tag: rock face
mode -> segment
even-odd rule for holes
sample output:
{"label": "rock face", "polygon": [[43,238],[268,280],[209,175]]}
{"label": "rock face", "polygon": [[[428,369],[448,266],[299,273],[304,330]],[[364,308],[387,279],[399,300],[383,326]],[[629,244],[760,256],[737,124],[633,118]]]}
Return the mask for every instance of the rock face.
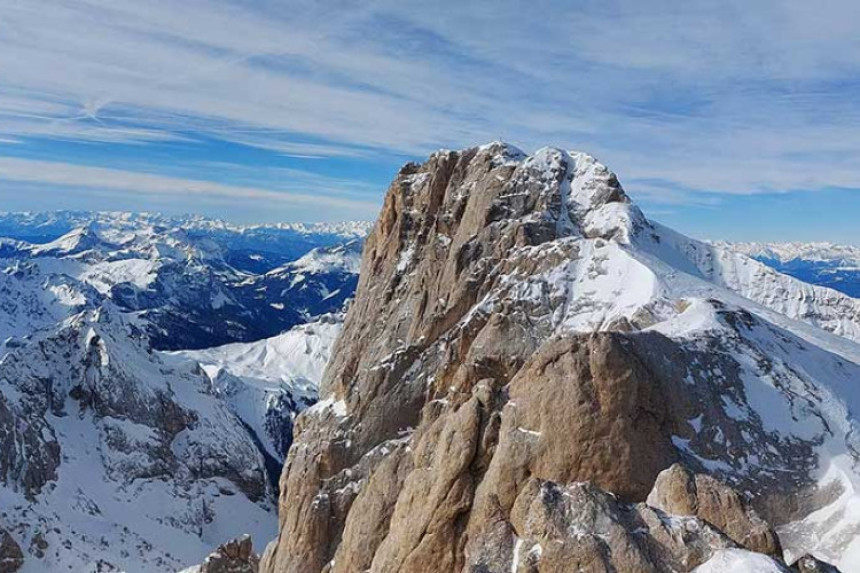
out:
{"label": "rock face", "polygon": [[24,560],[24,556],[20,547],[8,531],[0,528],[0,573],[13,573],[19,570],[23,564]]}
{"label": "rock face", "polygon": [[[358,290],[324,376],[320,402],[297,418],[296,436],[281,477],[280,533],[261,558],[263,573],[439,572],[690,571],[720,551],[741,545],[776,554],[776,538],[737,494],[704,475],[666,473],[654,501],[683,518],[644,504],[661,471],[681,461],[697,474],[718,473],[743,490],[762,492],[757,503],[788,520],[797,509],[775,501],[786,490],[807,485],[805,471],[816,462],[812,441],[783,440],[758,416],[748,415],[745,386],[755,368],[769,368],[767,376],[779,377],[759,346],[762,337],[777,336],[764,321],[711,296],[712,292],[736,304],[740,299],[699,273],[673,291],[652,272],[652,266],[667,276],[695,270],[700,261],[684,259],[676,238],[650,224],[628,198],[614,174],[590,156],[545,148],[529,157],[501,143],[460,152],[438,152],[423,165],[407,164],[391,185],[380,216],[364,247]],[[789,481],[774,467],[796,470]],[[744,462],[753,455],[768,469]]]}
{"label": "rock face", "polygon": [[776,534],[766,522],[762,520],[738,493],[709,475],[694,474],[678,463],[659,474],[653,490],[646,500],[648,504],[669,514],[698,517],[717,527],[737,543],[748,550],[776,556],[781,554]]}
{"label": "rock face", "polygon": [[213,553],[209,555],[199,569],[199,573],[257,573],[259,566],[259,558],[253,551],[252,539],[246,535],[221,545]]}

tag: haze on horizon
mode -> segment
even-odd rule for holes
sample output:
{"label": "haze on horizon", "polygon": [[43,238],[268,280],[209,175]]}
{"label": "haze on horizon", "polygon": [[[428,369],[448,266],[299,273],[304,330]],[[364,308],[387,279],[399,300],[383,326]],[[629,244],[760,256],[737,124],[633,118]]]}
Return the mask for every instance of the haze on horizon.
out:
{"label": "haze on horizon", "polygon": [[419,160],[437,148],[461,148],[502,138],[529,151],[547,145],[588,151],[612,168],[648,216],[696,237],[737,240],[825,240],[860,244],[860,101],[855,97],[860,79],[860,4],[846,0],[767,2],[576,1],[498,2],[289,1],[47,0],[36,2],[0,1],[0,202],[3,210],[75,209],[192,212],[235,221],[324,221],[374,218],[389,180],[403,161]]}

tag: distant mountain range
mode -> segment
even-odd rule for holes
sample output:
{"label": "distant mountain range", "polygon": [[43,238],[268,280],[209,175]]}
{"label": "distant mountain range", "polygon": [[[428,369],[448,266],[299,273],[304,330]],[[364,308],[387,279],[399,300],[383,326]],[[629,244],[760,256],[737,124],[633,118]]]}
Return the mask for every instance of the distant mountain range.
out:
{"label": "distant mountain range", "polygon": [[[590,155],[547,148],[529,156],[500,143],[461,152],[439,152],[423,165],[407,164],[374,232],[367,222],[241,226],[199,217],[73,212],[0,214],[0,567],[22,571],[174,572],[203,559],[210,549],[244,532],[269,545],[262,571],[388,571],[423,547],[416,571],[451,571],[454,563],[474,563],[482,571],[528,571],[567,565],[573,555],[623,571],[684,570],[705,561],[700,571],[784,571],[780,562],[811,553],[851,567],[855,550],[857,473],[856,381],[860,375],[860,300],[850,297],[860,259],[855,248],[816,244],[764,245],[700,243],[650,221],[629,199],[614,174]],[[678,517],[680,491],[696,496],[696,514]],[[816,497],[798,509],[792,499],[836,488],[842,495]],[[278,538],[278,477],[291,489],[280,505],[282,533]],[[785,554],[778,554],[773,529],[752,511],[753,505],[776,527]],[[300,442],[280,476],[298,422]]]}
{"label": "distant mountain range", "polygon": [[821,242],[789,242],[787,243],[719,243],[734,250],[756,259],[779,271],[809,283],[829,287],[860,299],[860,247]]}
{"label": "distant mountain range", "polygon": [[199,217],[180,218],[146,214],[61,212],[0,215],[0,259],[38,266],[44,275],[71,277],[109,298],[121,309],[141,318],[155,348],[172,350],[202,348],[233,342],[246,342],[274,336],[317,315],[338,311],[355,288],[362,238],[371,226],[364,222],[332,224],[294,224],[238,226]]}

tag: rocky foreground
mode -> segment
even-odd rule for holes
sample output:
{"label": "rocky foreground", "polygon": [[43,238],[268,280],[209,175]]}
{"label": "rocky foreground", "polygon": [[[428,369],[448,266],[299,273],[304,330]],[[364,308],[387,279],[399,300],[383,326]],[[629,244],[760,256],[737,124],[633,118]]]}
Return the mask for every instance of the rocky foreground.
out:
{"label": "rocky foreground", "polygon": [[[501,143],[458,152],[437,152],[424,165],[406,164],[391,185],[381,214],[364,248],[358,289],[322,383],[323,401],[298,417],[295,440],[281,477],[280,534],[261,557],[263,573],[430,573],[742,571],[824,571],[832,563],[857,571],[859,520],[851,511],[857,479],[855,437],[860,347],[847,339],[859,332],[855,300],[826,289],[812,290],[743,256],[693,241],[648,221],[626,195],[615,175],[589,155],[546,149],[529,156]],[[783,305],[785,293],[813,293],[808,305]]]}

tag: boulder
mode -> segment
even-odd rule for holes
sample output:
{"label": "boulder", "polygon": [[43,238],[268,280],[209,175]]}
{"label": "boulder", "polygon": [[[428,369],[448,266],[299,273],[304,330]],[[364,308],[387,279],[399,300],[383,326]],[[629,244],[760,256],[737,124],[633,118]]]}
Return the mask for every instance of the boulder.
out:
{"label": "boulder", "polygon": [[245,535],[220,546],[204,560],[199,569],[199,573],[257,573],[259,568],[259,558],[253,551],[252,541],[250,535]]}
{"label": "boulder", "polygon": [[710,475],[693,473],[680,464],[675,464],[658,475],[653,489],[646,500],[648,504],[667,513],[677,515],[696,516],[710,523],[722,531],[742,547],[752,551],[779,557],[781,552],[777,536],[768,523],[763,520],[739,493]]}

